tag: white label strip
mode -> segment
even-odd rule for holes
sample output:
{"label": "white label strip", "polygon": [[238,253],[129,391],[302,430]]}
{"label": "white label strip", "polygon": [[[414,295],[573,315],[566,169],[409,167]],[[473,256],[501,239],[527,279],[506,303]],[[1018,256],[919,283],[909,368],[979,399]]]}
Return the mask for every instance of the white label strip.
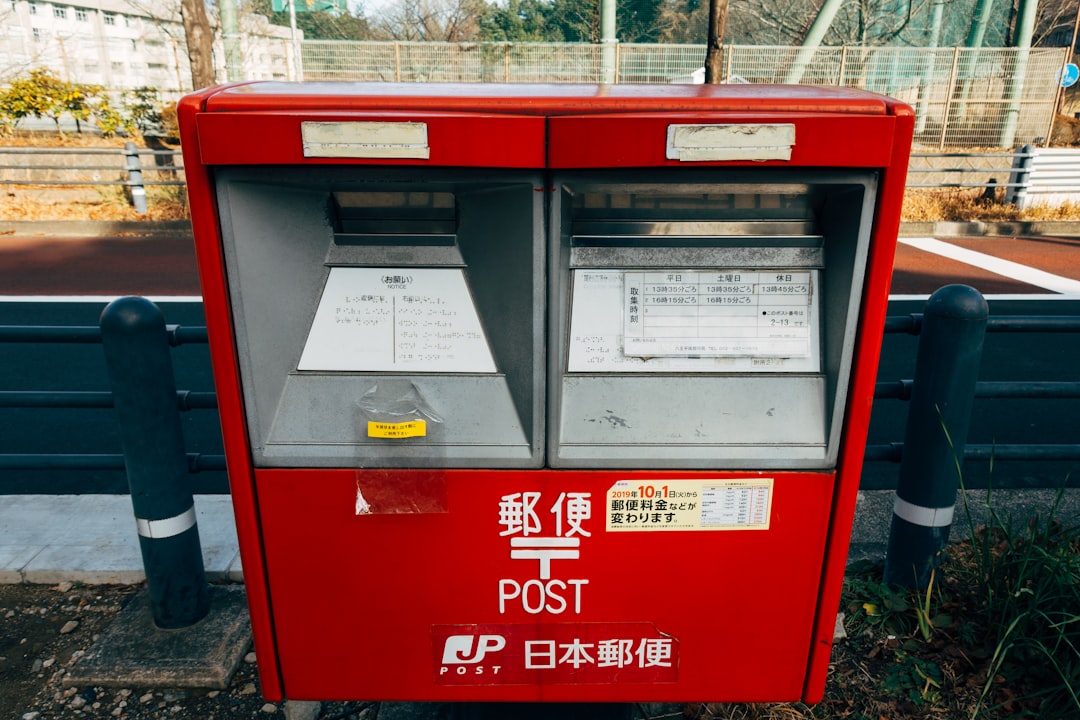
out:
{"label": "white label strip", "polygon": [[430,153],[426,123],[418,122],[301,122],[304,157],[323,157],[429,159]]}
{"label": "white label strip", "polygon": [[161,539],[176,536],[196,525],[196,514],[194,505],[185,512],[173,517],[159,520],[149,520],[136,518],[137,531],[140,536],[153,539]]}
{"label": "white label strip", "polygon": [[669,125],[667,132],[667,158],[682,161],[706,161],[745,160],[754,161],[777,160],[789,161],[795,141],[795,126],[791,124],[743,124],[709,125]]}
{"label": "white label strip", "polygon": [[894,515],[912,524],[924,527],[946,527],[952,524],[955,506],[943,508],[932,508],[916,505],[906,501],[897,496],[894,502]]}

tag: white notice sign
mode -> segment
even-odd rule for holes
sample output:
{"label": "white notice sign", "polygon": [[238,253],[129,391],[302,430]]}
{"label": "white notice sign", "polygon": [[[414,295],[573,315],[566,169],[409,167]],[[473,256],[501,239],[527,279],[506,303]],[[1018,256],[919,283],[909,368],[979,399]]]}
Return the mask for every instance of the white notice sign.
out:
{"label": "white notice sign", "polygon": [[390,371],[488,373],[497,371],[461,269],[336,267],[331,268],[298,366],[298,370],[331,371]]}
{"label": "white notice sign", "polygon": [[574,269],[568,359],[569,372],[820,372],[819,293],[815,292],[819,270],[716,269],[706,271],[664,270],[649,271]]}
{"label": "white notice sign", "polygon": [[624,353],[633,356],[765,357],[800,358],[810,356],[810,308],[812,293],[811,273],[807,271],[764,271],[730,270],[707,272],[663,270],[647,272],[626,272],[624,276]]}

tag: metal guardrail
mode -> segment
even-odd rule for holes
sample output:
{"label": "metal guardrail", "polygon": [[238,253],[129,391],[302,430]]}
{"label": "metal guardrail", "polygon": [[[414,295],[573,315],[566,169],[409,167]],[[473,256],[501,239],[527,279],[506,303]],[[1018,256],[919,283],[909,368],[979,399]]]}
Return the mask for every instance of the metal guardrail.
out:
{"label": "metal guardrail", "polygon": [[[18,453],[14,454],[0,454],[0,469],[67,470],[125,470],[125,457],[121,454],[63,454]],[[115,407],[112,391],[0,391],[0,408],[101,409]],[[63,344],[102,344],[102,333],[99,326],[0,326],[0,343]],[[165,334],[169,347],[178,347],[185,344],[204,344],[208,343],[206,327],[201,326],[167,325]],[[217,393],[179,390],[175,393],[178,412],[200,409],[217,409]],[[188,473],[225,470],[225,455],[186,453]]]}
{"label": "metal guardrail", "polygon": [[1022,148],[1015,166],[1016,189],[1011,189],[1006,197],[1007,202],[1011,202],[1021,209],[1035,203],[1046,204],[1059,204],[1064,201],[1080,202],[1080,150],[1073,148],[1044,148],[1027,145]]}
{"label": "metal guardrail", "polygon": [[[67,469],[124,470],[124,456],[119,454],[0,454],[0,469]],[[39,391],[0,391],[0,408],[105,408],[113,406],[112,392]],[[965,445],[963,459],[1027,460],[1031,461],[1080,460],[1080,445],[1005,444],[1001,445]],[[999,381],[975,383],[975,397],[990,398],[1074,399],[1080,397],[1080,382]],[[0,326],[0,343],[102,343],[101,330],[94,326]],[[986,332],[1080,333],[1080,316],[1008,316],[988,319]],[[875,395],[878,399],[910,400],[919,379],[915,378],[877,383]],[[173,347],[189,343],[207,343],[206,328],[169,325],[166,329],[167,343]],[[216,394],[208,392],[177,391],[177,411],[216,408]],[[888,317],[885,332],[921,336],[924,316],[920,314]],[[866,449],[866,461],[901,462],[904,458],[904,443],[870,444]],[[224,456],[187,453],[188,470],[192,473],[225,469]],[[930,426],[939,423],[938,418],[924,418],[920,421]]]}
{"label": "metal guardrail", "polygon": [[[93,160],[100,158],[115,158],[120,161],[110,165],[88,162],[77,162],[70,164],[25,162],[21,164],[13,164],[7,161],[0,163],[0,184],[18,186],[61,186],[65,187],[96,186],[119,186],[128,189],[133,207],[140,214],[147,212],[146,186],[186,186],[186,181],[175,176],[184,172],[183,166],[174,163],[181,155],[180,150],[160,150],[139,148],[132,142],[126,142],[123,148],[70,148],[0,147],[0,157],[68,157]],[[144,166],[142,156],[153,158],[155,162]],[[116,173],[112,179],[103,179],[101,173]]]}
{"label": "metal guardrail", "polygon": [[[1011,194],[1024,187],[1028,177],[1018,171],[1034,156],[1030,145],[1013,152],[912,152],[909,161],[907,189],[991,188],[1007,188],[1006,200],[1011,202]],[[1076,171],[1080,174],[1080,161]],[[913,176],[917,181],[912,183]]]}
{"label": "metal guardrail", "polygon": [[[0,156],[85,156],[89,158],[110,157],[119,158],[123,164],[24,164],[0,163],[0,184],[19,186],[120,186],[130,189],[133,204],[139,213],[146,212],[145,188],[149,186],[184,186],[186,180],[161,176],[183,174],[184,166],[175,164],[142,164],[142,156],[172,160],[180,156],[180,151],[141,149],[128,142],[124,149],[84,148],[40,148],[0,147]],[[913,152],[909,163],[907,187],[913,189],[953,189],[1002,188],[1006,190],[1005,201],[1022,203],[1031,197],[1032,159],[1049,151],[1026,146],[1013,152]],[[1080,151],[1065,151],[1073,156],[1057,154],[1050,181],[1080,186]],[[92,173],[90,178],[77,176],[55,177],[59,173]],[[102,179],[95,174],[110,171],[117,173],[115,179]],[[11,177],[20,171],[24,177]],[[55,176],[42,178],[41,173]],[[1050,171],[1043,171],[1043,179]]]}
{"label": "metal guardrail", "polygon": [[[1080,382],[1042,381],[995,381],[974,383],[974,398],[1015,399],[1080,399]],[[965,445],[962,459],[983,460],[1037,460],[1041,461],[1080,460],[1080,445],[1011,444]],[[1080,333],[1080,316],[1003,316],[987,318],[986,333]],[[885,333],[920,335],[920,346],[924,341],[922,334],[924,314],[916,313],[905,316],[893,316],[886,319]],[[890,399],[910,401],[918,378],[876,383],[875,399]],[[865,457],[866,461],[884,461],[899,463],[903,461],[903,443],[868,444]],[[939,424],[939,418],[927,418],[923,421],[933,428]]]}

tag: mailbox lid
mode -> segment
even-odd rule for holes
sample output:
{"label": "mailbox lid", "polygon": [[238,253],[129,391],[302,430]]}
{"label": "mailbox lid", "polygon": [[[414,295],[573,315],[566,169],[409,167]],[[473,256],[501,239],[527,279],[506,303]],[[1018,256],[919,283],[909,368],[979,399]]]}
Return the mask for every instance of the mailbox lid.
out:
{"label": "mailbox lid", "polygon": [[[353,112],[343,109],[305,112],[292,108],[288,111],[202,113],[197,117],[202,162],[207,165],[339,165],[346,164],[526,168],[541,168],[544,162],[545,125],[543,118],[491,113],[401,112],[392,110]],[[383,141],[387,133],[394,138],[388,143]]]}
{"label": "mailbox lid", "polygon": [[204,110],[211,113],[272,112],[286,107],[299,112],[334,110],[360,111],[364,110],[510,112],[542,116],[623,112],[733,111],[888,115],[898,103],[884,96],[851,88],[826,88],[798,85],[654,85],[439,83],[310,82],[301,84],[281,82],[254,82],[223,87],[206,98]]}
{"label": "mailbox lid", "polygon": [[550,119],[549,168],[675,167],[726,166],[736,165],[873,168],[889,166],[892,156],[892,139],[895,133],[895,118],[877,114],[866,114],[764,110],[756,113],[744,110],[718,111],[714,108],[707,112],[597,114],[557,117]]}
{"label": "mailbox lid", "polygon": [[[424,126],[429,150],[428,157],[400,155],[391,159],[394,164],[475,167],[543,167],[546,158],[548,167],[609,167],[657,164],[652,143],[641,143],[645,126],[666,126],[668,116],[683,113],[688,121],[708,115],[715,122],[723,112],[724,122],[751,123],[798,117],[807,141],[796,153],[796,164],[868,165],[888,157],[891,129],[885,127],[898,104],[883,96],[853,89],[788,86],[639,85],[446,83],[419,85],[414,83],[259,82],[227,86],[206,95],[198,120],[201,158],[204,164],[385,163],[386,157],[368,157],[354,149],[314,157],[305,150],[305,134],[315,124],[338,126],[346,136],[376,125]],[[829,147],[829,159],[821,162],[822,152],[809,152],[815,147]],[[612,141],[613,120],[624,140]],[[350,144],[357,146],[373,144],[361,137]],[[862,136],[869,142],[850,140]]]}

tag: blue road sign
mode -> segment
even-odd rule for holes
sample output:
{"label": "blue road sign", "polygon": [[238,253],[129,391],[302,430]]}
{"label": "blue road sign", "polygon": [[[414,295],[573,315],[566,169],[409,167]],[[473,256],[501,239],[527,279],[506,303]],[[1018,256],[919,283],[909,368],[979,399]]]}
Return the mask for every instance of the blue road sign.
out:
{"label": "blue road sign", "polygon": [[1080,69],[1076,64],[1070,63],[1063,68],[1061,76],[1061,87],[1068,88],[1077,82],[1080,77]]}

